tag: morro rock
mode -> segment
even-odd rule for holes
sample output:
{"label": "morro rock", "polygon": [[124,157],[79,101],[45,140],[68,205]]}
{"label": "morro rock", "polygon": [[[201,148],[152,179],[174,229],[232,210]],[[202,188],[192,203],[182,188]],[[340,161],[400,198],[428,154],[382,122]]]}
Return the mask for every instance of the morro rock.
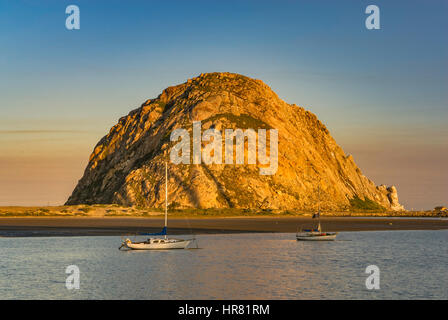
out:
{"label": "morro rock", "polygon": [[274,175],[261,175],[259,171],[260,164],[177,164],[169,163],[169,197],[171,206],[181,208],[234,208],[300,210],[315,210],[317,201],[317,188],[319,184],[321,205],[325,210],[348,210],[355,203],[363,202],[374,203],[388,210],[402,210],[395,187],[376,186],[373,182],[363,175],[351,156],[346,155],[331,136],[327,129],[314,114],[299,106],[285,103],[262,81],[231,73],[208,73],[189,80],[185,83],[165,89],[156,99],[150,99],[121,119],[95,147],[83,176],[67,201],[67,205],[78,204],[112,203],[145,207],[162,207],[165,199],[164,164],[176,142],[170,141],[170,134],[174,129],[183,128],[192,133],[193,121],[201,121],[203,131],[212,127],[222,132],[226,129],[276,129],[278,133],[278,168]]}

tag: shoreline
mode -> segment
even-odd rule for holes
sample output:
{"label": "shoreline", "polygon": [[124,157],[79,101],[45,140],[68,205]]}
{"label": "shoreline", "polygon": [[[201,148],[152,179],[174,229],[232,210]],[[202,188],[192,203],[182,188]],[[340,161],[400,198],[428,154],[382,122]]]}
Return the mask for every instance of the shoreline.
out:
{"label": "shoreline", "polygon": [[[144,232],[159,232],[163,227],[164,219],[159,217],[18,217],[0,217],[0,237],[32,237],[97,236],[119,236]],[[169,218],[168,228],[170,235],[183,234],[217,234],[265,232],[270,233],[295,233],[299,227],[309,227],[317,222],[309,217],[275,217],[271,216],[255,217],[181,217]],[[441,230],[448,229],[448,219],[424,217],[420,218],[406,217],[321,217],[321,223],[324,231],[340,232],[361,231],[429,230]]]}

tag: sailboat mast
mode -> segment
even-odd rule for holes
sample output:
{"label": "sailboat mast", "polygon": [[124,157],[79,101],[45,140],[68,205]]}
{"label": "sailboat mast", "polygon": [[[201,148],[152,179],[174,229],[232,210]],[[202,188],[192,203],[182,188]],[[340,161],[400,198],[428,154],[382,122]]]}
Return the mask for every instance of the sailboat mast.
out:
{"label": "sailboat mast", "polygon": [[318,184],[318,216],[320,219],[320,184]]}
{"label": "sailboat mast", "polygon": [[[168,196],[168,188],[167,183],[168,185],[167,173],[168,175],[167,166],[167,162],[165,162],[165,227],[167,227],[167,214]],[[165,236],[166,238],[166,235]]]}
{"label": "sailboat mast", "polygon": [[320,180],[318,183],[318,231],[321,232],[320,215]]}

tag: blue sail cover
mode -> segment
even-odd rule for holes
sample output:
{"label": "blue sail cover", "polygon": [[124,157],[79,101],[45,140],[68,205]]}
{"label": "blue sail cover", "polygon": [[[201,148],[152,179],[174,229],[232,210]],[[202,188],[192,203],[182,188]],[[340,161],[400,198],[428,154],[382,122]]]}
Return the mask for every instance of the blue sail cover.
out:
{"label": "blue sail cover", "polygon": [[140,233],[140,235],[151,236],[163,235],[167,235],[167,227],[164,227],[161,232],[157,233]]}

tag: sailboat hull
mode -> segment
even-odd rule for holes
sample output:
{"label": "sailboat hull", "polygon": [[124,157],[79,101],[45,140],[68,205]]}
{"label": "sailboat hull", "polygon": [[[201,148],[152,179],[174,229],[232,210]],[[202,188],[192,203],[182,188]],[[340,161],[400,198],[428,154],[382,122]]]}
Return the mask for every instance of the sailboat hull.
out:
{"label": "sailboat hull", "polygon": [[299,241],[332,241],[336,239],[337,233],[328,233],[308,232],[302,232],[304,233],[300,233],[296,234],[296,239]]}
{"label": "sailboat hull", "polygon": [[156,250],[179,249],[187,249],[192,240],[169,239],[166,240],[162,239],[154,242],[154,240],[142,242],[129,242],[125,243],[125,247],[132,250]]}

